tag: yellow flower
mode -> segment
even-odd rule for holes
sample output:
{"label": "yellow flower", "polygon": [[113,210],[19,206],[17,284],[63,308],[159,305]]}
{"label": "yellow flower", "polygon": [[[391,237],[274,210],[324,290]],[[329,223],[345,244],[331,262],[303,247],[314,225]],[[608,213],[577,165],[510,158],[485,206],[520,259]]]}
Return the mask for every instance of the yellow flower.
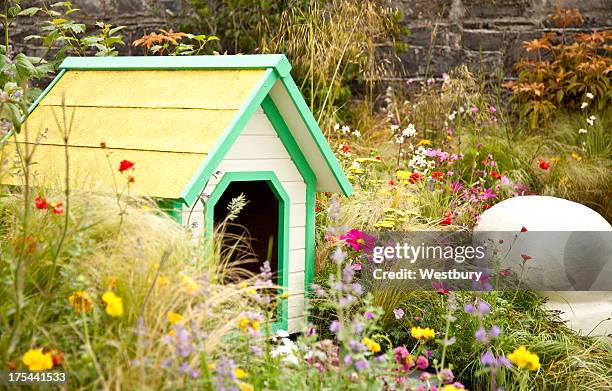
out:
{"label": "yellow flower", "polygon": [[572,151],[571,156],[574,160],[578,161],[582,160],[582,156],[581,156],[578,154],[574,152],[573,153]]}
{"label": "yellow flower", "polygon": [[253,386],[247,383],[240,382],[239,387],[240,391],[254,391],[254,390]]}
{"label": "yellow flower", "polygon": [[82,311],[86,312],[90,312],[93,308],[93,303],[90,298],[88,294],[84,291],[74,291],[68,298],[70,304],[75,310],[78,314]]}
{"label": "yellow flower", "polygon": [[289,293],[288,291],[284,291],[281,295],[280,297],[283,299],[287,299],[289,297]]}
{"label": "yellow flower", "polygon": [[195,280],[190,277],[185,275],[181,275],[181,280],[183,288],[190,294],[194,294],[198,289],[199,285]]}
{"label": "yellow flower", "polygon": [[380,344],[379,344],[373,340],[367,337],[364,337],[362,341],[362,342],[370,352],[375,353],[379,353],[381,349]]}
{"label": "yellow flower", "polygon": [[380,221],[375,224],[374,225],[375,228],[394,228],[396,224],[394,221],[391,221],[386,219]]}
{"label": "yellow flower", "polygon": [[404,170],[398,170],[396,173],[397,178],[401,180],[408,180],[412,174],[411,172]]}
{"label": "yellow flower", "polygon": [[260,321],[256,320],[255,320],[251,322],[251,327],[254,331],[258,332],[260,331],[261,323]]}
{"label": "yellow flower", "polygon": [[247,290],[246,293],[250,295],[253,295],[257,293],[256,289],[251,288]]}
{"label": "yellow flower", "polygon": [[239,368],[235,368],[234,370],[234,374],[237,379],[242,379],[247,377],[247,374],[243,369]]}
{"label": "yellow flower", "polygon": [[172,311],[167,314],[167,318],[168,322],[172,325],[174,325],[182,321],[183,320],[183,316],[178,313]]}
{"label": "yellow flower", "polygon": [[405,216],[406,214],[407,213],[398,209],[392,208],[386,208],[382,211],[386,214],[394,215]]}
{"label": "yellow flower", "polygon": [[160,275],[157,280],[157,284],[160,286],[163,286],[168,284],[168,279],[165,277],[161,275]]}
{"label": "yellow flower", "polygon": [[356,167],[352,166],[348,169],[355,174],[360,175],[358,174],[363,174],[365,171],[363,169]]}
{"label": "yellow flower", "polygon": [[435,330],[428,327],[424,328],[418,327],[412,327],[411,330],[411,336],[417,339],[431,339],[435,337]]}
{"label": "yellow flower", "polygon": [[438,390],[443,391],[468,391],[462,388],[461,389],[451,384],[446,384],[448,385],[445,385],[441,388]]}
{"label": "yellow flower", "polygon": [[37,371],[48,370],[53,367],[53,361],[51,352],[43,353],[42,347],[37,349],[31,349],[22,356],[22,362],[27,366],[30,371]]}
{"label": "yellow flower", "polygon": [[239,319],[238,326],[239,329],[246,332],[250,329],[251,329],[256,332],[260,332],[261,322],[258,320],[252,320],[245,316],[243,316],[243,317]]}
{"label": "yellow flower", "polygon": [[358,158],[354,160],[360,164],[369,163],[374,163],[379,164],[377,163],[382,163],[382,161],[374,158]]}
{"label": "yellow flower", "polygon": [[432,142],[431,141],[427,139],[425,139],[421,140],[418,144],[420,146],[428,146],[432,144]]}
{"label": "yellow flower", "polygon": [[248,284],[244,281],[242,281],[241,283],[240,281],[239,288],[243,289],[248,287]]}
{"label": "yellow flower", "polygon": [[508,359],[517,366],[522,369],[526,369],[531,371],[535,371],[540,367],[540,363],[538,355],[534,353],[532,353],[523,346],[521,346],[509,355],[508,354]]}
{"label": "yellow flower", "polygon": [[124,311],[122,298],[117,296],[111,291],[108,291],[102,295],[102,300],[106,305],[105,310],[107,314],[113,317],[119,317],[123,315]]}

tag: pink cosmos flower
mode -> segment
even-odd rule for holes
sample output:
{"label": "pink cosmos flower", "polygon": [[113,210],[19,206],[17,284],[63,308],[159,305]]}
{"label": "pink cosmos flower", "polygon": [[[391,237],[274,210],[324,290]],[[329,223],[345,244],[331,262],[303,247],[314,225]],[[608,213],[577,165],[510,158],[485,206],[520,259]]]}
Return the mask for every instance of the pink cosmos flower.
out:
{"label": "pink cosmos flower", "polygon": [[367,253],[371,252],[376,242],[376,238],[361,231],[355,229],[351,229],[347,234],[339,236],[339,239],[344,241],[345,243],[349,245],[356,251],[363,251]]}

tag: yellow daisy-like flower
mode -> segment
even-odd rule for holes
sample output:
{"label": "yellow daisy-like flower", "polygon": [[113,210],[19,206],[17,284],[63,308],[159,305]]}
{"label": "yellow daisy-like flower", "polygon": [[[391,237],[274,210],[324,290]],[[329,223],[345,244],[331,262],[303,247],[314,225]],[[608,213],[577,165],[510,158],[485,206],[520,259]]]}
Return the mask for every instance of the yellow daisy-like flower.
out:
{"label": "yellow daisy-like flower", "polygon": [[190,277],[185,275],[181,275],[181,280],[182,286],[189,294],[193,294],[198,290],[199,286],[199,285],[195,280]]}
{"label": "yellow daisy-like flower", "polygon": [[237,379],[243,379],[247,377],[247,372],[240,368],[235,368],[234,370],[234,374]]}
{"label": "yellow daisy-like flower", "polygon": [[420,340],[423,339],[428,340],[426,339],[431,339],[435,337],[435,330],[428,327],[424,328],[418,327],[412,327],[411,330],[411,335],[412,337]]}
{"label": "yellow daisy-like flower", "polygon": [[441,388],[438,390],[443,391],[468,391],[466,390],[461,388],[461,389],[451,384],[446,384],[448,385],[445,385]]}
{"label": "yellow daisy-like flower", "polygon": [[172,311],[168,313],[167,318],[168,322],[172,325],[174,325],[182,321],[183,320],[183,316],[178,313]]}
{"label": "yellow daisy-like flower", "polygon": [[358,158],[354,160],[361,164],[373,163],[377,164],[382,163],[382,161],[374,158]]}
{"label": "yellow daisy-like flower", "polygon": [[362,341],[362,342],[370,352],[374,353],[378,353],[381,349],[380,344],[371,339],[367,337],[364,337]]}
{"label": "yellow daisy-like flower", "polygon": [[408,180],[412,174],[411,172],[404,170],[398,170],[396,173],[397,178],[401,180]]}
{"label": "yellow daisy-like flower", "polygon": [[239,385],[239,387],[240,391],[254,391],[254,387],[251,385],[250,384],[241,382]]}
{"label": "yellow daisy-like flower", "polygon": [[508,359],[517,366],[522,369],[526,369],[532,371],[536,371],[540,366],[540,362],[539,357],[536,353],[532,353],[523,346],[520,347],[508,355]]}
{"label": "yellow daisy-like flower", "polygon": [[578,154],[574,152],[573,153],[572,151],[571,156],[574,160],[578,161],[582,160],[582,156],[581,156]]}
{"label": "yellow daisy-like flower", "polygon": [[77,313],[84,312],[90,312],[93,308],[93,303],[86,291],[74,291],[68,298],[70,305],[74,308]]}
{"label": "yellow daisy-like flower", "polygon": [[30,371],[39,371],[52,369],[53,365],[53,360],[51,352],[43,353],[43,348],[36,349],[30,349],[24,354],[22,358],[22,362],[27,366]]}
{"label": "yellow daisy-like flower", "polygon": [[425,139],[421,140],[418,144],[418,146],[428,146],[432,144],[432,142],[431,141],[427,139]]}
{"label": "yellow daisy-like flower", "polygon": [[281,299],[287,299],[289,296],[289,292],[287,291],[285,291],[280,295]]}
{"label": "yellow daisy-like flower", "polygon": [[123,303],[122,298],[117,296],[111,291],[107,291],[102,295],[102,300],[106,305],[105,312],[110,316],[115,317],[119,317],[123,315],[124,311]]}

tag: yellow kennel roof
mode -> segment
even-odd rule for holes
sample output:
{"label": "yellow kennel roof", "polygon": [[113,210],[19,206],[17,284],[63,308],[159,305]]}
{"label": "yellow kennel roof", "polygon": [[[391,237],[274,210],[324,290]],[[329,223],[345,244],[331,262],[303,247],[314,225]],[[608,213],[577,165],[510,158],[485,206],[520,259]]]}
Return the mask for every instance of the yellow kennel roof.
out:
{"label": "yellow kennel roof", "polygon": [[[315,171],[317,178],[317,190],[349,194],[352,189],[289,73],[291,67],[284,55],[254,55],[249,56],[137,57],[93,58],[68,58],[62,64],[60,73],[32,107],[19,134],[8,139],[8,152],[35,148],[33,171],[36,184],[44,187],[63,184],[65,174],[65,157],[64,136],[67,135],[70,175],[74,187],[85,187],[89,183],[121,191],[127,180],[118,170],[120,160],[135,162],[134,182],[130,187],[132,195],[179,199],[191,205],[235,138],[278,81],[282,84],[296,109],[291,115],[299,115],[310,135],[294,135],[299,148]],[[18,177],[5,176],[1,181],[5,184],[19,185]]]}

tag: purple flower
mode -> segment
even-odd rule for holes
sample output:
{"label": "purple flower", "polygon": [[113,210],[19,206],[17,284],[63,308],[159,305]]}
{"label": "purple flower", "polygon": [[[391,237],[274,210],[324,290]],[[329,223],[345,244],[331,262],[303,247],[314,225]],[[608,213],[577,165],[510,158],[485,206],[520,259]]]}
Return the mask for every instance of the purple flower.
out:
{"label": "purple flower", "polygon": [[507,368],[511,368],[512,366],[512,364],[509,359],[505,356],[501,355],[498,359],[498,366],[502,366]]}
{"label": "purple flower", "polygon": [[422,370],[426,369],[429,365],[429,362],[427,358],[423,356],[419,356],[416,361],[417,368]]}
{"label": "purple flower", "polygon": [[402,308],[398,308],[393,310],[394,315],[397,320],[402,319],[405,314],[404,310]]}
{"label": "purple flower", "polygon": [[364,317],[369,320],[375,319],[374,318],[374,313],[368,311],[364,313]]}
{"label": "purple flower", "polygon": [[339,331],[340,327],[340,322],[336,320],[335,320],[331,322],[330,327],[330,332],[335,333],[336,333]]}
{"label": "purple flower", "polygon": [[343,262],[347,255],[348,254],[339,247],[337,247],[332,253],[330,257],[332,260],[333,261],[338,264]]}
{"label": "purple flower", "polygon": [[487,334],[484,328],[482,327],[481,327],[475,332],[474,336],[476,340],[483,343],[487,341]]}
{"label": "purple flower", "polygon": [[494,106],[490,106],[489,108],[489,112],[492,113],[496,113],[497,111],[495,107]]}
{"label": "purple flower", "polygon": [[479,300],[478,303],[478,313],[483,315],[489,313],[490,311],[490,305],[486,302],[482,300]]}
{"label": "purple flower", "polygon": [[475,313],[474,312],[475,308],[473,304],[469,303],[466,303],[464,307],[464,311],[469,314]]}
{"label": "purple flower", "polygon": [[493,325],[491,329],[489,331],[489,336],[495,338],[496,338],[501,334],[501,330],[498,326],[494,325]]}
{"label": "purple flower", "polygon": [[354,366],[357,371],[361,371],[365,369],[369,368],[369,362],[365,359],[364,358],[357,360],[354,364]]}
{"label": "purple flower", "polygon": [[481,355],[480,360],[481,364],[487,366],[495,366],[497,365],[497,361],[494,356],[490,349],[489,348],[486,352]]}
{"label": "purple flower", "polygon": [[479,110],[478,108],[474,106],[475,107],[472,107],[470,111],[475,114],[476,112],[477,114]]}
{"label": "purple flower", "polygon": [[360,322],[355,321],[353,324],[353,331],[357,334],[361,334],[359,333],[363,332],[364,328],[363,324]]}

